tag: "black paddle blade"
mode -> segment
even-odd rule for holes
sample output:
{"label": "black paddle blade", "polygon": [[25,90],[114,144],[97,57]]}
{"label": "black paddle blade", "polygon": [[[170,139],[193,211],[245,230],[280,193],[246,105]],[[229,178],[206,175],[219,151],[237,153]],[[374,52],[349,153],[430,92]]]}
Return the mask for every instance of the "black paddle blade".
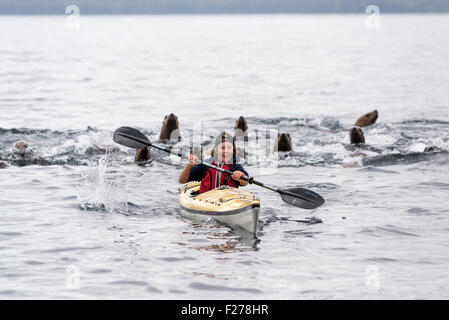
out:
{"label": "black paddle blade", "polygon": [[283,201],[289,204],[300,208],[307,209],[313,209],[318,207],[324,204],[325,200],[318,194],[310,190],[302,188],[291,188],[289,189],[279,189],[278,191],[281,196]]}
{"label": "black paddle blade", "polygon": [[146,147],[151,145],[151,143],[148,139],[143,133],[136,129],[129,127],[121,127],[116,129],[113,135],[113,141],[121,145],[131,148],[138,149],[142,149]]}

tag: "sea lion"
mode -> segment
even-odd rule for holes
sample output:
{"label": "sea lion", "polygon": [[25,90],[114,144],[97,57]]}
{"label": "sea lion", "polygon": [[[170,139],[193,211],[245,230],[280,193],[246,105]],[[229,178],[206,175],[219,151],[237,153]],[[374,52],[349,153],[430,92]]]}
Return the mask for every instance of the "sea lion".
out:
{"label": "sea lion", "polygon": [[[166,143],[172,141],[180,141],[181,139],[179,128],[179,124],[177,116],[171,113],[165,116],[164,119],[158,142],[162,143]],[[147,161],[151,159],[151,151],[149,147],[141,149],[137,149],[135,157],[135,162],[140,162]]]}
{"label": "sea lion", "polygon": [[0,162],[0,169],[6,168],[8,165],[4,162]]}
{"label": "sea lion", "polygon": [[361,128],[359,127],[354,127],[350,129],[349,134],[350,139],[350,143],[353,144],[365,143],[365,139],[364,134]]}
{"label": "sea lion", "polygon": [[235,127],[235,136],[238,140],[238,138],[243,137],[245,141],[246,140],[248,139],[248,133],[247,135],[248,127],[247,122],[245,118],[242,116],[241,116],[236,120]]}
{"label": "sea lion", "polygon": [[279,133],[278,136],[276,143],[275,141],[274,151],[285,152],[292,151],[292,145],[291,138],[289,134],[290,133]]}
{"label": "sea lion", "polygon": [[23,141],[20,141],[16,143],[14,147],[15,149],[13,152],[20,156],[20,157],[25,158],[25,157],[28,158],[32,156],[33,154],[33,152],[29,147],[28,143],[27,143]]}
{"label": "sea lion", "polygon": [[434,153],[439,152],[442,150],[439,147],[435,146],[427,146],[424,150],[423,152],[426,153]]}
{"label": "sea lion", "polygon": [[[239,144],[243,144],[242,141],[247,143],[248,139],[248,127],[246,119],[242,116],[240,116],[236,121],[234,129],[235,131],[235,135],[236,143]],[[247,154],[245,148],[237,146],[237,157],[240,158],[246,159]]]}
{"label": "sea lion", "polygon": [[363,127],[368,126],[376,122],[376,121],[378,117],[378,111],[376,110],[373,111],[368,113],[362,116],[355,122],[355,126],[359,127]]}
{"label": "sea lion", "polygon": [[150,148],[149,146],[142,149],[137,149],[135,157],[135,162],[141,162],[148,161],[152,158]]}
{"label": "sea lion", "polygon": [[171,114],[165,116],[163,123],[163,124],[159,138],[159,142],[165,143],[171,141],[180,141],[181,139],[179,127],[179,124],[177,116],[172,113],[169,113]]}
{"label": "sea lion", "polygon": [[28,146],[28,144],[26,142],[20,141],[15,144],[15,148],[20,152],[25,152],[27,150]]}

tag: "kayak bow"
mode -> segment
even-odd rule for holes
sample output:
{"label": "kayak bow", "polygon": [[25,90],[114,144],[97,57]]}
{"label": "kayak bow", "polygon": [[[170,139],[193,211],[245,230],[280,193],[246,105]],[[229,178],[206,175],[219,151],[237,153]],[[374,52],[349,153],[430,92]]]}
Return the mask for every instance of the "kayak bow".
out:
{"label": "kayak bow", "polygon": [[205,193],[199,194],[200,182],[194,181],[184,184],[179,191],[179,200],[181,208],[181,214],[186,217],[198,221],[203,221],[212,218],[229,226],[235,228],[241,228],[254,234],[258,229],[258,222],[260,206],[259,200],[252,192],[226,186],[221,186]]}

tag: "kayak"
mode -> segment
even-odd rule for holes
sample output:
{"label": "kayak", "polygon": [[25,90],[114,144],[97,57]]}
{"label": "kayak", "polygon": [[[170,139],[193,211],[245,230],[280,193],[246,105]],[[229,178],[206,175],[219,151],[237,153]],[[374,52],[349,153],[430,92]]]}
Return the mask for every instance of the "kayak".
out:
{"label": "kayak", "polygon": [[198,221],[208,220],[212,218],[233,228],[241,228],[254,234],[258,228],[258,222],[260,206],[259,200],[254,194],[249,191],[244,190],[227,186],[221,186],[205,193],[199,194],[200,182],[194,181],[184,184],[179,190],[179,200],[181,208],[181,214],[186,217]]}

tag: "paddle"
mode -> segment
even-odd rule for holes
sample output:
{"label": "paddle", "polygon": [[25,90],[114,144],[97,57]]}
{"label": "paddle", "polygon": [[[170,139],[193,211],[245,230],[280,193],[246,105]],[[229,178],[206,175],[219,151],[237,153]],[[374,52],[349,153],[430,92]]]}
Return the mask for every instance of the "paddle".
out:
{"label": "paddle", "polygon": [[[289,204],[300,208],[309,209],[313,209],[322,205],[325,201],[320,195],[310,190],[301,188],[277,189],[266,185],[258,181],[253,178],[241,177],[241,179],[247,181],[251,184],[257,185],[280,194],[283,201]],[[156,149],[173,154],[171,150],[158,146],[153,145],[143,133],[136,129],[129,127],[121,127],[116,129],[113,135],[113,141],[124,146],[136,149],[141,149],[150,146]],[[199,160],[199,163],[227,174],[231,175],[234,173],[227,170]],[[182,158],[184,154],[178,153],[173,153]]]}

